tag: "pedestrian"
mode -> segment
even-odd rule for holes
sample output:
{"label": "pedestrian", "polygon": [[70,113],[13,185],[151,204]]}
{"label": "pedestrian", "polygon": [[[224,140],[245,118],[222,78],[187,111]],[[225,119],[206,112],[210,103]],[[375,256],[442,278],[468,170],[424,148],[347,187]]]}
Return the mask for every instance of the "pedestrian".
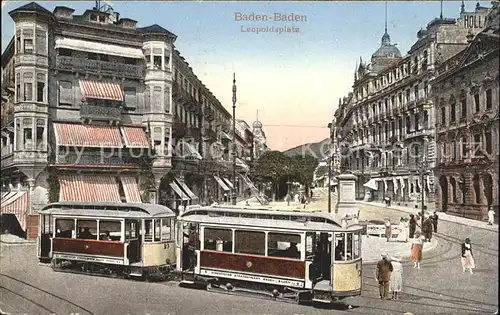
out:
{"label": "pedestrian", "polygon": [[422,258],[422,252],[424,240],[423,239],[423,235],[422,237],[418,231],[416,232],[415,233],[415,237],[412,242],[411,251],[411,256],[412,260],[414,263],[414,268],[416,268],[420,269],[420,265]]}
{"label": "pedestrian", "polygon": [[385,221],[385,234],[387,241],[388,242],[389,242],[392,235],[392,228],[391,224],[390,219],[387,218]]}
{"label": "pedestrian", "polygon": [[492,206],[489,207],[488,216],[488,225],[493,225],[494,221],[494,215],[495,213]]}
{"label": "pedestrian", "polygon": [[414,214],[410,214],[409,231],[409,238],[414,238],[417,224],[417,219]]}
{"label": "pedestrian", "polygon": [[462,254],[461,255],[461,261],[463,269],[463,272],[466,272],[467,267],[470,271],[470,274],[473,274],[473,270],[471,269],[475,268],[475,262],[473,256],[470,240],[469,238],[466,238],[464,242],[461,247]]}
{"label": "pedestrian", "polygon": [[432,216],[432,220],[434,232],[435,233],[437,232],[438,216],[436,212],[437,211],[434,211]]}
{"label": "pedestrian", "polygon": [[399,227],[399,231],[397,240],[407,242],[408,240],[409,234],[408,223],[406,219],[402,217],[400,220]]}
{"label": "pedestrian", "polygon": [[290,204],[290,200],[291,198],[290,194],[287,194],[286,197],[287,206],[291,205]]}
{"label": "pedestrian", "polygon": [[384,253],[381,260],[377,263],[376,272],[376,279],[379,285],[379,291],[380,299],[385,299],[388,297],[389,287],[389,283],[391,279],[391,273],[393,270],[393,265],[387,260],[388,256],[386,253]]}
{"label": "pedestrian", "polygon": [[423,225],[421,229],[425,237],[425,241],[428,242],[430,242],[432,238],[433,226],[433,221],[431,217],[428,217],[424,220]]}
{"label": "pedestrian", "polygon": [[392,257],[391,261],[393,268],[393,270],[391,274],[389,290],[392,292],[392,299],[397,300],[399,300],[398,295],[402,290],[403,280],[403,266],[399,257]]}

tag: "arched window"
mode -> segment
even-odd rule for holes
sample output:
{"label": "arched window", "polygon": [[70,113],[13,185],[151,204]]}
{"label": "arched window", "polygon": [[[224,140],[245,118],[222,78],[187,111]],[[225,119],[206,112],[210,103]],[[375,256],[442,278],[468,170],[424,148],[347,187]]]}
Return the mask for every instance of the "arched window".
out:
{"label": "arched window", "polygon": [[491,174],[488,173],[483,176],[483,182],[485,195],[487,202],[487,203],[489,207],[492,203],[493,195],[493,182]]}
{"label": "arched window", "polygon": [[464,175],[461,175],[459,183],[462,197],[462,204],[465,204],[466,200],[466,192],[465,179]]}
{"label": "arched window", "polygon": [[454,177],[451,177],[450,180],[450,182],[452,190],[452,199],[454,203],[458,203],[457,192],[457,185],[456,181]]}
{"label": "arched window", "polygon": [[475,197],[475,203],[478,204],[479,204],[481,200],[480,189],[480,180],[479,175],[474,175],[473,181],[473,185]]}
{"label": "arched window", "polygon": [[467,95],[465,91],[465,90],[462,89],[460,93],[460,97],[461,109],[460,118],[462,119],[466,118],[467,114]]}
{"label": "arched window", "polygon": [[456,120],[456,101],[454,96],[452,95],[450,98],[449,102],[450,104],[450,122],[455,122]]}

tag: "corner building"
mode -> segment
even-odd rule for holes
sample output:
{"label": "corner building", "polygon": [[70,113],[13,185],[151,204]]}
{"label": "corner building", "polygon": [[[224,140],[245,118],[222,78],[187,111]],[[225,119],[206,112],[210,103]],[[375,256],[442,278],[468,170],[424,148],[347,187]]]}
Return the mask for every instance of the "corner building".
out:
{"label": "corner building", "polygon": [[[14,215],[23,231],[35,238],[38,224],[36,211],[50,202],[65,201],[151,202],[164,204],[175,210],[181,204],[195,204],[229,191],[231,182],[223,182],[229,172],[226,161],[229,155],[229,128],[232,117],[211,92],[197,79],[189,65],[174,47],[177,36],[157,24],[139,28],[136,21],[122,17],[109,6],[85,11],[82,15],[76,15],[70,7],[58,6],[52,12],[33,2],[8,12],[15,24],[15,34],[2,55],[2,137],[1,148],[2,214]],[[245,189],[247,166],[239,157],[239,183],[234,183],[241,192]],[[217,158],[209,156],[205,147],[214,143],[221,153]]]}
{"label": "corner building", "polygon": [[[430,22],[426,28],[417,32],[417,40],[405,56],[402,56],[398,48],[391,43],[391,39],[386,29],[379,48],[371,57],[371,63],[367,64],[361,59],[355,70],[353,91],[339,101],[339,106],[335,115],[342,171],[349,171],[357,175],[356,196],[359,199],[382,201],[387,196],[392,198],[397,204],[420,207],[423,191],[426,204],[433,206],[435,195],[434,173],[436,150],[434,99],[431,88],[437,65],[467,47],[467,34],[471,31],[478,31],[483,28],[488,8],[478,8],[473,12],[466,12],[463,4],[459,19],[437,18]],[[420,169],[424,169],[424,179],[422,183],[420,173]]]}

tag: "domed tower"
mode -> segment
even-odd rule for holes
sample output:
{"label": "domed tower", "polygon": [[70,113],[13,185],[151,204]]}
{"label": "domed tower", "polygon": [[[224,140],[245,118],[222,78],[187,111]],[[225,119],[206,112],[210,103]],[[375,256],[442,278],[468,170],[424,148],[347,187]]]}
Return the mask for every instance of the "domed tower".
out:
{"label": "domed tower", "polygon": [[387,31],[387,2],[386,4],[385,30],[385,31],[382,37],[381,42],[381,46],[377,50],[371,57],[372,67],[375,72],[378,72],[384,69],[394,62],[402,58],[401,53],[395,44],[391,44],[391,40],[390,36]]}
{"label": "domed tower", "polygon": [[254,158],[257,159],[267,150],[266,137],[265,133],[262,128],[263,126],[261,122],[259,121],[258,116],[258,110],[257,112],[257,117],[256,121],[253,122],[252,127],[252,131],[254,135]]}

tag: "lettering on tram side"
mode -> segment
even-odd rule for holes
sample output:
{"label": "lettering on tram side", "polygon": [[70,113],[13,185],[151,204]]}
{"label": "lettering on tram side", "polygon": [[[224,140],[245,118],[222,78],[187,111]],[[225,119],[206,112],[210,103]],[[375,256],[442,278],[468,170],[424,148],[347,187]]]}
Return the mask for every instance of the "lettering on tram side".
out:
{"label": "lettering on tram side", "polygon": [[125,263],[121,260],[111,259],[99,257],[85,256],[75,255],[61,254],[57,254],[57,253],[53,255],[54,258],[59,259],[76,260],[92,262],[98,262],[102,263],[115,264],[122,265]]}
{"label": "lettering on tram side", "polygon": [[254,275],[245,274],[229,272],[205,269],[201,269],[199,274],[206,275],[224,277],[228,278],[259,282],[264,283],[284,285],[298,287],[303,287],[305,282],[301,281],[296,281],[284,279],[267,277]]}

